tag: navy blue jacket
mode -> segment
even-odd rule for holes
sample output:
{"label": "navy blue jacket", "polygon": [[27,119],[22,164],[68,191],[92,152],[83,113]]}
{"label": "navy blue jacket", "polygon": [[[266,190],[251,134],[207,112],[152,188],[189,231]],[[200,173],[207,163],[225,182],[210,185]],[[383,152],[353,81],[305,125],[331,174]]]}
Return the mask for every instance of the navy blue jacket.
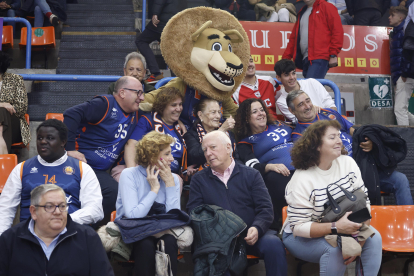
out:
{"label": "navy blue jacket", "polygon": [[29,231],[28,226],[31,219],[22,222],[4,232],[0,237],[0,275],[5,276],[24,276],[29,275],[33,276],[50,275],[107,276],[113,276],[114,274],[101,241],[96,232],[89,226],[80,225],[72,221],[69,215],[67,217],[67,232],[63,234],[59,237],[58,242],[48,260],[39,242],[33,234]]}
{"label": "navy blue jacket", "polygon": [[390,34],[389,45],[390,43],[390,61],[391,75],[392,81],[395,85],[402,73],[403,57],[403,47],[404,33],[403,28],[405,20],[401,24],[393,28],[393,30]]}
{"label": "navy blue jacket", "polygon": [[233,172],[229,179],[226,187],[222,181],[217,176],[213,175],[210,167],[204,169],[193,176],[191,180],[189,198],[187,205],[188,213],[194,208],[203,204],[214,205],[221,207],[234,213],[242,219],[247,225],[247,229],[253,226],[257,228],[260,237],[267,231],[274,218],[273,207],[269,194],[262,177],[258,171],[252,168],[236,163]]}

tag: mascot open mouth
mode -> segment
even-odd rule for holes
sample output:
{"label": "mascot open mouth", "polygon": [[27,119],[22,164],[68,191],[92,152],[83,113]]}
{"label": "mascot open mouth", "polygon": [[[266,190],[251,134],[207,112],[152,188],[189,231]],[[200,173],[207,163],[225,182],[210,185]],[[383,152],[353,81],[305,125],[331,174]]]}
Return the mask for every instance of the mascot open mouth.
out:
{"label": "mascot open mouth", "polygon": [[208,66],[210,70],[211,75],[219,82],[224,85],[229,86],[233,86],[234,84],[234,79],[219,71],[210,65],[208,65]]}

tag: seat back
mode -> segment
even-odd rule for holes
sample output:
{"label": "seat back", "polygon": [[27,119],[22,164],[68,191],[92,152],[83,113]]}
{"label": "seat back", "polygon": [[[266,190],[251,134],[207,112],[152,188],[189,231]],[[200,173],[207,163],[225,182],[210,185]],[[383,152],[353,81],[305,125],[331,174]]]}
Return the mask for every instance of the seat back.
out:
{"label": "seat back", "polygon": [[283,206],[282,213],[282,223],[284,223],[287,217],[287,206],[285,206],[284,208]]}
{"label": "seat back", "polygon": [[59,120],[63,122],[64,119],[63,114],[64,113],[47,113],[46,116],[45,120],[51,119],[55,119]]}
{"label": "seat back", "polygon": [[112,223],[115,219],[116,217],[116,211],[113,211],[111,214],[110,220],[111,220]]}
{"label": "seat back", "polygon": [[0,193],[1,193],[6,182],[9,176],[9,175],[15,166],[17,166],[17,156],[14,154],[2,154],[4,155],[0,155]]}
{"label": "seat back", "polygon": [[13,48],[13,27],[11,26],[3,26],[2,41],[2,48],[3,50],[7,48]]}
{"label": "seat back", "polygon": [[382,237],[382,242],[383,250],[394,252],[414,252],[414,242],[413,238],[414,228],[414,206],[408,205],[393,206],[387,205],[389,206],[371,206],[371,217],[372,215],[371,225],[377,230],[378,230]]}
{"label": "seat back", "polygon": [[[29,143],[26,147],[23,142],[17,142],[19,143],[15,143],[11,145],[13,149],[19,149],[27,147],[28,149],[29,145]],[[25,114],[25,119],[28,125],[30,125],[30,119],[29,114]]]}
{"label": "seat back", "polygon": [[[55,27],[52,26],[48,27],[36,27],[32,28],[32,46],[44,46],[54,48],[56,47],[55,32],[54,28]],[[19,44],[19,48],[24,48],[27,44],[27,28],[25,27],[21,29],[21,40]]]}

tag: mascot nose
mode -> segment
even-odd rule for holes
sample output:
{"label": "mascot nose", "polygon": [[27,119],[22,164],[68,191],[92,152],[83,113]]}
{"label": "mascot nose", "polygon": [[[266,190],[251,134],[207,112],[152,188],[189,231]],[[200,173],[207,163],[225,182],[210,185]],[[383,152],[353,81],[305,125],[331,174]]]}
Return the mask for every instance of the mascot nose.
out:
{"label": "mascot nose", "polygon": [[227,63],[226,62],[227,66],[233,69],[234,69],[238,70],[243,68],[243,64],[238,65],[238,66],[228,62]]}

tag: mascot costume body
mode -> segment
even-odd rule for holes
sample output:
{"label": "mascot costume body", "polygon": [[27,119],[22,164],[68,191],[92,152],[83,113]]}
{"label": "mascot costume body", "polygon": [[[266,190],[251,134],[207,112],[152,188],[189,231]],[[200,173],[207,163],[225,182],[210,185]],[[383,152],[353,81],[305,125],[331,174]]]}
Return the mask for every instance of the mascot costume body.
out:
{"label": "mascot costume body", "polygon": [[[249,41],[246,33],[237,19],[228,12],[216,9],[204,7],[198,7],[182,11],[169,20],[161,36],[161,52],[167,64],[178,77],[170,81],[165,86],[178,88],[184,97],[183,108],[180,119],[188,129],[192,126],[194,120],[193,111],[194,106],[204,97],[212,98],[220,102],[224,111],[224,117],[234,116],[238,108],[231,97],[234,92],[240,85],[244,77],[250,54]],[[161,88],[146,94],[144,103],[152,104]],[[149,105],[141,104],[143,111],[149,111]]]}

